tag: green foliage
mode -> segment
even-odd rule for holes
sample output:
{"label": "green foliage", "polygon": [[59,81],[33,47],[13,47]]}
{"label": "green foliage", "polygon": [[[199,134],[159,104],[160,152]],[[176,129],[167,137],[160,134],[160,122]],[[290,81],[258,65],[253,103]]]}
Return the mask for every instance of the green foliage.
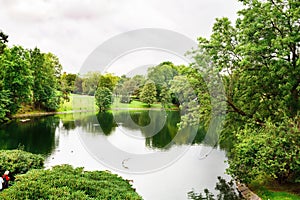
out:
{"label": "green foliage", "polygon": [[97,72],[89,72],[83,77],[82,82],[82,90],[83,94],[91,95],[92,96],[94,95],[98,85],[101,74]]}
{"label": "green foliage", "polygon": [[103,87],[107,88],[111,91],[113,91],[117,83],[119,78],[118,77],[111,74],[104,74],[106,75],[101,75],[98,81],[99,81],[98,83],[98,87]]}
{"label": "green foliage", "polygon": [[43,168],[44,163],[44,159],[42,156],[34,154],[20,150],[0,150],[0,156],[1,160],[0,165],[0,170],[3,174],[5,170],[9,170],[11,174],[21,174],[25,173],[31,169],[39,169]]}
{"label": "green foliage", "polygon": [[2,122],[8,120],[13,115],[17,113],[22,106],[31,106],[35,108],[50,111],[56,110],[59,106],[62,95],[61,84],[59,80],[62,68],[57,57],[50,53],[44,54],[37,47],[33,50],[27,50],[20,46],[14,46],[10,48],[6,47],[7,37],[4,33],[0,32],[0,100],[0,121]]}
{"label": "green foliage", "polygon": [[161,101],[161,93],[162,87],[165,83],[168,86],[170,86],[169,82],[176,76],[178,75],[178,72],[176,66],[171,62],[163,62],[158,65],[153,67],[149,67],[147,75],[148,79],[153,81],[154,82],[156,87],[157,95],[156,97],[158,101]]}
{"label": "green foliage", "polygon": [[175,95],[178,100],[180,104],[180,109],[182,113],[182,120],[179,125],[182,128],[195,125],[196,126],[200,125],[199,124],[199,108],[198,99],[196,95],[195,91],[192,86],[191,84],[190,86],[187,76],[182,75],[178,76],[175,76],[173,80],[169,82],[171,83],[170,91]]}
{"label": "green foliage", "polygon": [[264,174],[273,178],[280,183],[287,181],[296,182],[300,175],[300,162],[299,158],[300,146],[300,142],[299,117],[292,119],[285,118],[282,122],[273,123],[271,122],[267,122],[264,127],[260,127],[248,125],[237,133],[238,140],[233,150],[235,155],[229,160],[230,166],[229,172],[237,176],[241,180],[245,182],[250,182],[256,178],[260,174]]}
{"label": "green foliage", "polygon": [[172,80],[174,76],[178,75],[178,73],[173,63],[169,62],[164,62],[154,67],[150,67],[148,70],[147,76],[149,80],[151,80],[157,85],[169,84],[170,83],[168,82]]}
{"label": "green foliage", "polygon": [[78,77],[78,75],[70,73],[68,73],[64,72],[61,77],[61,80],[65,82],[67,90],[70,92],[73,92],[75,89],[75,81]]}
{"label": "green foliage", "polygon": [[[32,88],[33,98],[33,104],[36,109],[42,109],[48,111],[53,111],[58,109],[60,102],[60,97],[65,97],[71,92],[67,91],[62,91],[62,86],[60,80],[60,76],[62,67],[59,62],[58,58],[54,55],[50,53],[45,54],[40,52],[39,48],[34,48],[36,49],[30,51],[30,68],[32,69],[33,81],[34,83]],[[64,95],[59,94],[62,92]]]}
{"label": "green foliage", "polygon": [[26,174],[17,176],[16,179],[15,184],[7,189],[0,193],[0,198],[4,200],[23,199],[63,199],[67,200],[80,199],[102,199],[137,200],[141,198],[134,190],[129,183],[118,176],[104,171],[97,171],[87,172],[83,171],[83,168],[77,168],[75,169],[68,165],[54,166],[51,170],[31,170]]}
{"label": "green foliage", "polygon": [[154,103],[156,100],[156,93],[157,95],[155,83],[152,81],[148,80],[145,84],[140,94],[140,100],[145,103],[150,107],[152,103]]}
{"label": "green foliage", "polygon": [[95,94],[95,98],[96,104],[98,107],[100,112],[104,111],[109,108],[113,101],[112,100],[112,93],[110,89],[105,87],[98,87]]}
{"label": "green foliage", "polygon": [[10,105],[12,103],[10,98],[10,94],[8,90],[3,90],[0,84],[0,123],[5,121],[8,120],[7,115],[7,113],[9,113],[8,105]]}
{"label": "green foliage", "polygon": [[31,93],[31,89],[33,85],[33,79],[32,72],[29,66],[30,66],[29,58],[30,56],[28,51],[24,49],[20,46],[15,46],[11,48],[5,48],[3,53],[0,58],[0,64],[2,73],[2,77],[3,90],[9,91],[10,103],[7,107],[11,114],[15,114],[21,106],[22,103],[30,103],[32,98]]}
{"label": "green foliage", "polygon": [[77,76],[74,82],[74,89],[73,93],[76,94],[83,94],[83,79],[79,76],[77,74]]}
{"label": "green foliage", "polygon": [[[227,99],[217,99],[217,101],[227,103],[227,113],[225,125],[221,137],[223,141],[228,139],[234,142],[234,148],[230,153],[230,172],[245,181],[250,181],[259,174],[270,175],[275,179],[281,182],[290,181],[296,181],[296,176],[299,176],[299,142],[294,143],[297,133],[295,124],[299,114],[300,104],[299,98],[300,94],[299,29],[300,1],[290,0],[283,1],[277,0],[270,0],[264,1],[255,0],[251,1],[243,1],[244,9],[239,12],[239,17],[234,25],[226,18],[217,19],[213,27],[213,32],[209,40],[199,37],[199,48],[191,53],[195,59],[193,67],[201,72],[221,72]],[[208,57],[212,61],[210,65],[203,65]],[[220,115],[225,112],[220,109]]]}
{"label": "green foliage", "polygon": [[169,103],[171,102],[171,95],[169,90],[167,86],[167,84],[163,84],[161,88],[160,95],[160,101],[163,107],[164,107]]}
{"label": "green foliage", "polygon": [[0,56],[3,52],[5,47],[6,47],[6,43],[8,42],[8,37],[4,32],[3,34],[2,30],[0,30]]}

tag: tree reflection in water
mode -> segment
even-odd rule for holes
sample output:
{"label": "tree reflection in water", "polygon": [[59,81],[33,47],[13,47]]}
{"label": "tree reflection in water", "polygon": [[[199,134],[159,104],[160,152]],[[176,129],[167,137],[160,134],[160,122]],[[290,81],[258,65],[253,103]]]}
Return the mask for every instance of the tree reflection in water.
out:
{"label": "tree reflection in water", "polygon": [[228,183],[226,180],[219,176],[217,181],[215,189],[220,192],[218,193],[216,198],[214,194],[212,194],[208,189],[204,189],[204,194],[202,193],[197,193],[194,191],[192,191],[188,192],[188,198],[194,200],[241,200],[243,199],[236,189],[236,188],[232,180],[231,179]]}

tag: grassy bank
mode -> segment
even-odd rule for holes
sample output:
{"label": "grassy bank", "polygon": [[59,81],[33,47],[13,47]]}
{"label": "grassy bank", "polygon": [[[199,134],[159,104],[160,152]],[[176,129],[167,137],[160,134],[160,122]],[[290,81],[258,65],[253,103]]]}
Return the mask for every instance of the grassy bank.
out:
{"label": "grassy bank", "polygon": [[251,190],[264,200],[300,200],[300,185],[299,183],[295,184],[287,184],[279,185],[278,183],[271,181],[273,182],[264,183],[256,181],[251,184],[250,185]]}
{"label": "grassy bank", "polygon": [[[58,110],[59,112],[77,110],[97,110],[97,106],[95,104],[94,96],[82,95],[72,94],[69,102],[63,102]],[[160,109],[162,108],[162,104],[158,103],[151,104],[151,107],[148,107],[148,105],[142,102],[135,100],[134,100],[129,104],[124,103],[120,103],[119,98],[115,98],[113,104],[111,105],[111,109]],[[165,108],[174,110],[178,109],[177,107],[171,104],[170,104]]]}

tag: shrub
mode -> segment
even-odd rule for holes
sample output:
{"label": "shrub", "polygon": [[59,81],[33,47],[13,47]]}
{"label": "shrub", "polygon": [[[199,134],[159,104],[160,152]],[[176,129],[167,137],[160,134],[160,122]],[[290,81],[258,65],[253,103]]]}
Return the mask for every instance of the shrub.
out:
{"label": "shrub", "polygon": [[4,170],[9,170],[11,174],[21,174],[25,173],[31,169],[39,169],[43,168],[44,162],[44,158],[40,155],[38,155],[27,152],[20,150],[0,150],[0,160],[1,158],[0,167],[0,171],[3,175]]}
{"label": "shrub", "polygon": [[73,168],[69,165],[63,165],[61,166],[56,166],[51,169],[45,170],[32,170],[25,174],[16,176],[15,184],[7,189],[0,193],[0,199],[8,200],[17,199],[66,199],[64,200],[73,199],[117,199],[127,200],[131,199],[136,200],[142,199],[134,190],[129,183],[118,176],[105,171],[97,171],[87,172],[83,171],[83,168]]}

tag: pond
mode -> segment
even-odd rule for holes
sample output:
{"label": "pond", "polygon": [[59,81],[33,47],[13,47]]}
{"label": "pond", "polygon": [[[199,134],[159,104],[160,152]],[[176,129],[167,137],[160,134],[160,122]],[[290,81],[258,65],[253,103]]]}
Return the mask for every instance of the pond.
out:
{"label": "pond", "polygon": [[35,117],[25,123],[16,120],[0,128],[0,149],[14,149],[20,147],[27,151],[46,155],[46,167],[62,164],[70,164],[76,167],[83,167],[87,170],[108,170],[132,181],[133,186],[144,199],[149,200],[187,199],[187,193],[193,189],[197,192],[207,188],[213,191],[217,180],[217,176],[221,176],[229,181],[230,177],[224,174],[227,167],[226,160],[226,152],[218,147],[216,135],[207,136],[202,129],[189,128],[184,130],[178,130],[176,125],[180,120],[180,113],[176,111],[146,110],[123,110],[98,114],[85,112],[42,117]]}

